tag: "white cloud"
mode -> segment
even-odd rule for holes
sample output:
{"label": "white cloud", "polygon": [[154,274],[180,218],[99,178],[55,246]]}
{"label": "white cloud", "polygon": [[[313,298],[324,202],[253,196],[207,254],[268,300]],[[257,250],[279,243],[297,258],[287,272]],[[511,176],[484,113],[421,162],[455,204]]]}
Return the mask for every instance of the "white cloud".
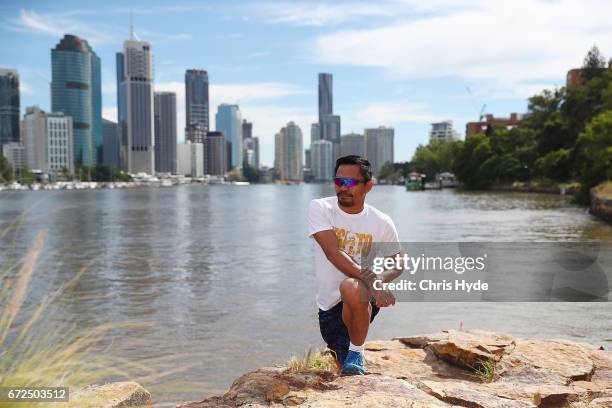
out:
{"label": "white cloud", "polygon": [[377,4],[361,3],[341,4],[323,3],[303,2],[299,3],[291,2],[273,2],[256,4],[251,7],[253,11],[265,17],[269,23],[285,23],[309,26],[335,25],[352,19],[358,17],[387,16],[392,16],[393,10]]}
{"label": "white cloud", "polygon": [[353,113],[343,116],[343,120],[361,132],[361,129],[382,126],[394,126],[403,122],[429,123],[440,119],[439,115],[434,115],[426,104],[420,104],[396,102],[379,102],[369,104],[361,108],[357,108]]}
{"label": "white cloud", "polygon": [[111,30],[102,28],[90,23],[85,24],[74,19],[61,14],[47,13],[38,13],[31,10],[21,9],[18,18],[12,19],[9,23],[8,28],[15,31],[47,35],[60,38],[66,33],[72,33],[83,37],[93,44],[109,43],[117,41]]}
{"label": "white cloud", "polygon": [[552,2],[537,0],[517,0],[512,2],[473,1],[468,8],[450,11],[436,2],[437,9],[417,19],[408,14],[400,15],[380,28],[342,30],[319,36],[315,42],[314,60],[321,64],[366,66],[383,68],[393,78],[413,79],[457,76],[466,80],[498,82],[507,89],[528,80],[538,80],[550,86],[549,79],[562,78],[567,69],[580,65],[583,57],[592,44],[608,45],[612,27],[608,21],[612,11],[612,3],[598,0],[585,1],[567,0]]}
{"label": "white cloud", "polygon": [[104,119],[110,120],[116,122],[117,122],[117,107],[115,106],[104,106],[102,109],[102,115]]}

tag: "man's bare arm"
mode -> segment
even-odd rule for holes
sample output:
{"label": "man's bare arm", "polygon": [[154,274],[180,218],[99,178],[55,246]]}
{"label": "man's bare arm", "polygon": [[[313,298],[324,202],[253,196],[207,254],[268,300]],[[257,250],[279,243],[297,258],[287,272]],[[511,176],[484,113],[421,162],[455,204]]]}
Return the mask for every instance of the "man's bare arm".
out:
{"label": "man's bare arm", "polygon": [[358,264],[351,259],[349,255],[339,249],[336,233],[332,230],[326,230],[315,233],[313,236],[324,252],[328,260],[338,269],[346,275],[363,281],[369,289],[371,294],[375,299],[378,306],[383,307],[390,306],[395,304],[395,299],[389,290],[375,290],[373,286],[376,275],[372,273],[370,269],[362,269]]}
{"label": "man's bare arm", "polygon": [[332,230],[318,231],[313,236],[322,249],[329,261],[338,269],[347,276],[363,280],[360,266],[350,258],[351,257],[339,248],[336,233]]}

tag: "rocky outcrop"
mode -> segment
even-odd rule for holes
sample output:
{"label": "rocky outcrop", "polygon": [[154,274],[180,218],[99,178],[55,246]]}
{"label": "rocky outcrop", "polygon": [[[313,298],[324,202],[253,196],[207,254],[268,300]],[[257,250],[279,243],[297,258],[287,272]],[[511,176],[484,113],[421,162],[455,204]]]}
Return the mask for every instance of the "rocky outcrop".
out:
{"label": "rocky outcrop", "polygon": [[103,385],[92,385],[78,391],[70,395],[68,407],[81,408],[137,408],[149,408],[153,406],[150,393],[136,382],[115,382]]}
{"label": "rocky outcrop", "polygon": [[612,408],[612,353],[589,344],[556,339],[519,339],[507,334],[478,331],[450,331],[400,338],[389,341],[375,341],[366,343],[366,356],[367,375],[343,377],[334,372],[291,372],[284,367],[266,368],[245,374],[234,382],[227,393],[197,401],[180,404],[177,408],[296,406],[305,407],[403,407],[420,408],[433,407],[512,408],[543,407],[594,408]]}
{"label": "rocky outcrop", "polygon": [[[591,213],[609,222],[612,222],[612,197],[603,193],[606,182],[599,186],[592,188],[590,192],[590,209]],[[612,184],[610,181],[608,184]]]}

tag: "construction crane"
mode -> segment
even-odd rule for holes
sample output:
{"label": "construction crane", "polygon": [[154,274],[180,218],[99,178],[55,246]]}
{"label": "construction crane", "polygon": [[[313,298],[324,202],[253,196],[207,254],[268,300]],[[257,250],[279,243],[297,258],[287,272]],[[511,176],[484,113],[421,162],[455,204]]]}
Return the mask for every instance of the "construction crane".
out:
{"label": "construction crane", "polygon": [[487,105],[485,104],[483,104],[480,111],[479,116],[479,122],[483,122],[482,121],[484,117],[484,113]]}
{"label": "construction crane", "polygon": [[[483,104],[479,112],[478,121],[481,122],[484,117],[484,113],[486,108],[486,104],[487,103]],[[475,107],[477,106],[477,102],[476,98],[473,93],[469,85],[465,87],[467,88],[466,89],[472,98],[474,103]]]}

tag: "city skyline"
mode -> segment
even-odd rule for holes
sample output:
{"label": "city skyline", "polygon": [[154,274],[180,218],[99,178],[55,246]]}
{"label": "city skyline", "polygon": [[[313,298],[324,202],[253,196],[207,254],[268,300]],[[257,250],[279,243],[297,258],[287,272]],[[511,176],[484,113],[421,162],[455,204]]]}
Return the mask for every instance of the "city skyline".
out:
{"label": "city skyline", "polygon": [[[134,29],[141,39],[152,44],[155,55],[155,91],[171,91],[177,93],[177,117],[178,141],[184,140],[185,101],[184,74],[186,69],[198,68],[208,71],[210,86],[210,111],[222,103],[239,104],[244,118],[253,123],[253,135],[261,138],[261,165],[272,165],[274,133],[289,121],[294,121],[304,130],[317,120],[317,73],[328,72],[334,74],[334,112],[342,117],[342,134],[361,132],[366,128],[384,126],[395,127],[396,161],[410,160],[416,145],[428,143],[430,123],[451,119],[462,134],[466,122],[476,120],[481,106],[487,103],[487,112],[501,117],[526,110],[526,97],[556,85],[563,86],[567,70],[581,65],[587,50],[596,43],[608,57],[611,50],[604,48],[609,29],[604,18],[610,6],[599,2],[587,7],[568,2],[554,3],[529,0],[501,9],[485,2],[473,1],[461,6],[438,3],[424,6],[411,2],[384,2],[366,7],[359,3],[321,3],[315,8],[309,8],[306,3],[252,3],[220,4],[157,3],[144,10],[134,9]],[[51,112],[47,89],[50,81],[49,51],[63,35],[70,33],[81,36],[93,46],[102,63],[103,118],[117,121],[114,56],[129,33],[129,10],[119,2],[110,2],[85,9],[70,2],[48,4],[8,2],[1,8],[4,18],[1,68],[18,69],[22,87],[21,118],[27,106],[36,105]],[[505,16],[525,14],[520,31]],[[492,34],[483,39],[482,29],[492,26]],[[444,24],[452,38],[435,29]],[[182,24],[165,24],[176,17]],[[420,41],[410,41],[417,33]],[[572,18],[580,13],[581,19]]]}

